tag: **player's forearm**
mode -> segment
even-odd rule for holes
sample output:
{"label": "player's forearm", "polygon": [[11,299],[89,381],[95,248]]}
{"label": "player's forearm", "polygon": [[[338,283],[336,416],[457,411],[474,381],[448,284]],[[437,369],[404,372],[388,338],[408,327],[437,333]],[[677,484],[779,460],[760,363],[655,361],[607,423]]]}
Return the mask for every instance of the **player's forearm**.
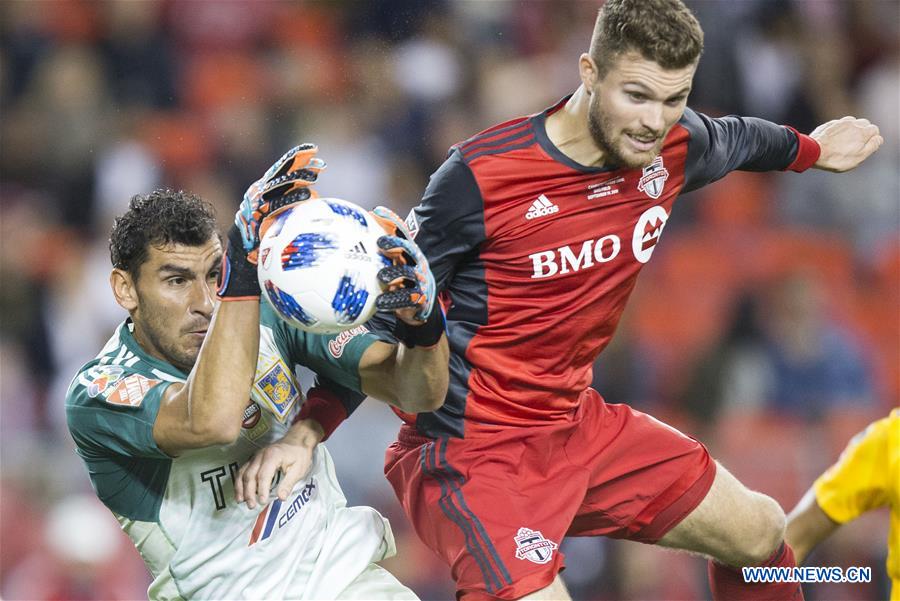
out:
{"label": "player's forearm", "polygon": [[805,559],[814,548],[837,528],[838,524],[831,520],[818,505],[814,490],[810,489],[788,516],[785,536],[785,540],[792,549],[798,565],[802,564]]}
{"label": "player's forearm", "polygon": [[439,342],[434,346],[409,348],[402,344],[397,346],[393,380],[397,405],[401,410],[412,413],[434,411],[441,407],[447,394],[449,378],[449,348],[446,336],[442,336]]}
{"label": "player's forearm", "polygon": [[239,301],[222,302],[216,311],[196,363],[186,383],[188,415],[188,428],[199,436],[209,435],[221,442],[231,442],[238,434],[243,412],[247,405],[257,362],[259,342],[259,300],[243,300]]}

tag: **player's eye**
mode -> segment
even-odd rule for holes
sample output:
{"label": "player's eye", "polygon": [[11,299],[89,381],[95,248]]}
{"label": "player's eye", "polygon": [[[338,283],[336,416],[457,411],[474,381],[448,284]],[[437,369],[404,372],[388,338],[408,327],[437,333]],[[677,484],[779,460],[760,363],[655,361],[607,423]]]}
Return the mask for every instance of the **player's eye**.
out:
{"label": "player's eye", "polygon": [[221,271],[217,269],[212,271],[208,274],[208,279],[212,281],[217,281],[219,278],[220,272]]}
{"label": "player's eye", "polygon": [[165,281],[171,286],[175,286],[175,287],[184,285],[188,281],[184,277],[180,276],[172,276]]}
{"label": "player's eye", "polygon": [[685,99],[684,95],[679,97],[671,98],[666,101],[666,104],[670,106],[677,106],[682,103]]}
{"label": "player's eye", "polygon": [[634,102],[643,102],[647,99],[646,96],[640,93],[632,92],[627,92],[628,97]]}

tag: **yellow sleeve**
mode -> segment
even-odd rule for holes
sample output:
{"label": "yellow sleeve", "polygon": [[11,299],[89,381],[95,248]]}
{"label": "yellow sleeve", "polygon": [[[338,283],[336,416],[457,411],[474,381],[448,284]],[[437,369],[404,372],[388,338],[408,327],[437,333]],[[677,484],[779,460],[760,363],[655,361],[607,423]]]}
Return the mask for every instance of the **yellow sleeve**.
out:
{"label": "yellow sleeve", "polygon": [[892,425],[896,427],[897,419],[893,416],[872,423],[862,432],[853,438],[842,453],[838,461],[817,479],[814,486],[817,501],[822,510],[832,519],[840,524],[850,521],[870,510],[888,505],[890,501],[889,439]]}

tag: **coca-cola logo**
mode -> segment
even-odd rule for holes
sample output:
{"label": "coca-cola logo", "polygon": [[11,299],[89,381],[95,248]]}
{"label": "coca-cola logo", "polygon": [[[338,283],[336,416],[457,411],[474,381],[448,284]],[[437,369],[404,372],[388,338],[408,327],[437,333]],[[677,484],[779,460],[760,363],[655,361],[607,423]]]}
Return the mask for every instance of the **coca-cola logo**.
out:
{"label": "coca-cola logo", "polygon": [[341,357],[346,346],[352,339],[358,335],[363,334],[368,332],[368,330],[363,324],[350,329],[340,332],[336,337],[329,341],[328,348],[331,355],[335,358]]}

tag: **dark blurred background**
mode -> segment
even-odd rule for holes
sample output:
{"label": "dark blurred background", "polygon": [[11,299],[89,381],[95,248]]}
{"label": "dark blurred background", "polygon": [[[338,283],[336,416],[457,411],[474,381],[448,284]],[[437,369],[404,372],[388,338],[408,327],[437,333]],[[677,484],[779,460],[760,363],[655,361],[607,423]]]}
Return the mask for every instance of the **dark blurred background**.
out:
{"label": "dark blurred background", "polygon": [[[502,120],[541,110],[576,87],[578,55],[586,50],[599,1],[399,0],[304,2],[84,0],[6,0],[0,4],[0,271],[0,595],[7,599],[128,599],[145,597],[150,576],[111,515],[93,498],[87,475],[65,430],[63,400],[69,380],[97,352],[124,315],[108,291],[108,230],[131,196],[161,186],[191,190],[215,204],[224,227],[243,192],[283,151],[300,141],[316,141],[329,166],[317,189],[368,206],[386,203],[405,215],[452,144]],[[735,113],[759,116],[809,132],[821,122],[846,115],[864,116],[880,126],[886,144],[854,173],[737,174],[680,200],[663,239],[641,279],[617,336],[595,365],[595,385],[609,401],[630,403],[705,441],[715,456],[751,487],[770,494],[789,510],[856,431],[900,403],[900,4],[895,0],[706,0],[689,2],[706,30],[706,46],[689,105],[712,115]],[[449,570],[417,541],[382,475],[382,457],[400,422],[380,404],[368,400],[328,443],[350,503],[373,505],[392,519],[400,554],[385,565],[425,599],[452,599]],[[564,577],[576,599],[707,599],[704,561],[641,545],[601,539],[569,539]],[[843,529],[808,560],[811,565],[872,565],[876,581],[869,585],[807,586],[807,599],[886,599],[884,567],[887,515],[881,512]]]}

